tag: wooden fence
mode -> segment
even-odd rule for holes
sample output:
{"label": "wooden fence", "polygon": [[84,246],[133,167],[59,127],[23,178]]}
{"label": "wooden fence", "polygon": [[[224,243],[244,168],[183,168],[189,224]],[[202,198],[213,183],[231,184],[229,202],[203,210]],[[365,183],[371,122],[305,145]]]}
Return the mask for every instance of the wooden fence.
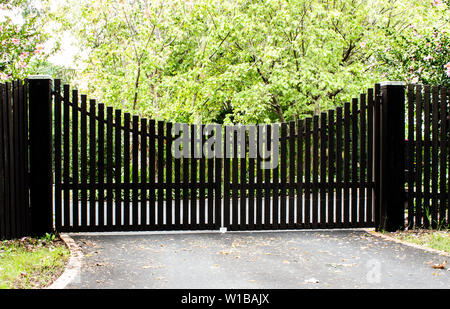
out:
{"label": "wooden fence", "polygon": [[450,170],[449,166],[450,158],[449,146],[450,122],[449,97],[450,92],[444,87],[417,86],[409,85],[407,97],[408,104],[407,115],[407,136],[408,140],[406,144],[407,172],[407,223],[409,227],[442,227],[450,222],[449,213],[450,189]]}
{"label": "wooden fence", "polygon": [[31,230],[29,204],[28,179],[28,138],[27,83],[20,81],[15,81],[12,83],[0,84],[0,239],[19,237],[29,234]]}

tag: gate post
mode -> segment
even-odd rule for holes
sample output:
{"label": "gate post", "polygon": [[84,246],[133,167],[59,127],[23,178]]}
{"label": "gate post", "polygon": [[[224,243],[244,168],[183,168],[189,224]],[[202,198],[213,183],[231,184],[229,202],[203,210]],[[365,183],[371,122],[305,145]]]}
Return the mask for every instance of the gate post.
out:
{"label": "gate post", "polygon": [[405,190],[404,186],[405,168],[404,146],[405,140],[405,84],[402,82],[383,82],[380,84],[382,101],[381,108],[381,124],[380,132],[381,136],[380,151],[380,192],[378,209],[379,213],[379,221],[375,226],[379,230],[393,231],[404,228],[404,206]]}
{"label": "gate post", "polygon": [[40,235],[53,231],[53,195],[52,162],[52,78],[48,76],[32,76],[28,78],[29,100],[29,133],[30,155],[30,175],[29,179],[30,195],[31,219],[31,231],[33,235]]}

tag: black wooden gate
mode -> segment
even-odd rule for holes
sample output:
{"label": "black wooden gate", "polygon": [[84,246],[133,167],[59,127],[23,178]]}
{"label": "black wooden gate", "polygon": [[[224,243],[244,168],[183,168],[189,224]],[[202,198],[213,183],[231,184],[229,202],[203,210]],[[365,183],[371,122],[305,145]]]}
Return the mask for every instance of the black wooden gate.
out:
{"label": "black wooden gate", "polygon": [[[375,183],[379,142],[377,110],[380,104],[379,86],[340,108],[309,118],[280,124],[279,151],[279,164],[273,169],[263,169],[261,165],[262,157],[249,157],[249,132],[245,133],[245,155],[237,158],[238,138],[233,140],[234,158],[195,156],[197,152],[209,136],[202,134],[204,125],[183,125],[187,128],[180,134],[187,134],[199,143],[190,149],[191,157],[174,158],[170,149],[176,137],[171,132],[175,124],[143,118],[99,104],[65,85],[61,90],[60,80],[55,80],[54,95],[54,202],[55,226],[58,231],[166,230],[185,229],[216,229],[226,226],[229,230],[370,227],[375,225]],[[237,137],[234,126],[224,126],[225,137],[229,130]],[[267,134],[275,129],[270,125]]]}

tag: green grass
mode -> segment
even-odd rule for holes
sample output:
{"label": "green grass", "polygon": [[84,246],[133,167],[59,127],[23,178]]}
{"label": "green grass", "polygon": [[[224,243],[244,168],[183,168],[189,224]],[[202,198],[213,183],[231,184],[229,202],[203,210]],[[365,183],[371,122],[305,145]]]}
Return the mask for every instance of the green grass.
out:
{"label": "green grass", "polygon": [[0,241],[0,289],[12,289],[17,288],[21,289],[40,288],[45,287],[52,283],[63,271],[70,254],[63,242],[57,238],[47,236],[41,239],[26,238],[19,240]]}
{"label": "green grass", "polygon": [[428,230],[413,230],[409,231],[396,232],[389,235],[399,239],[408,242],[447,252],[450,253],[450,231]]}

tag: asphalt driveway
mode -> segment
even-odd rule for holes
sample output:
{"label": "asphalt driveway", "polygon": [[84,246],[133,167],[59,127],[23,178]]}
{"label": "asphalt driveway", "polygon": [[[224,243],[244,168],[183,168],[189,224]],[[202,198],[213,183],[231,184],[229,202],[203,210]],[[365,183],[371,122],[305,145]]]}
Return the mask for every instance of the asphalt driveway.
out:
{"label": "asphalt driveway", "polygon": [[71,237],[80,245],[85,256],[81,273],[67,288],[201,288],[238,289],[319,288],[450,288],[450,271],[433,269],[431,265],[443,262],[447,257],[382,239],[360,230],[332,230],[328,231],[257,232],[199,233],[165,233],[125,234],[82,235],[72,234]]}

